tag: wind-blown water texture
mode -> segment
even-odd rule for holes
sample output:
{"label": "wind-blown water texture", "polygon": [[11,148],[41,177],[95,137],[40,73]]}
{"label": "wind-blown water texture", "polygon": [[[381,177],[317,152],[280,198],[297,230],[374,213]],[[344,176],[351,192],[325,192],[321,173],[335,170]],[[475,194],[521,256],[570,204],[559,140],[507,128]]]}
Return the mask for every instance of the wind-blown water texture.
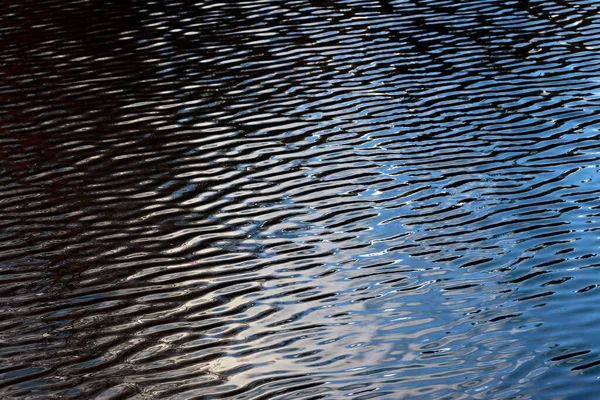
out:
{"label": "wind-blown water texture", "polygon": [[598,393],[600,369],[600,259],[598,255],[600,220],[600,4],[592,0],[512,1],[471,0],[323,1],[27,1],[3,1],[0,12],[0,397],[31,399],[334,399],[591,398]]}

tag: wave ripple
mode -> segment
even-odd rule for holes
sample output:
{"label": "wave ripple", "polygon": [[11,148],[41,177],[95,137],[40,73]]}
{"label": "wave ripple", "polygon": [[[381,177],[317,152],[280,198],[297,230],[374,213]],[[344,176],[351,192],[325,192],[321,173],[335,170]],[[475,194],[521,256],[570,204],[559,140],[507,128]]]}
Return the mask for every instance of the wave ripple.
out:
{"label": "wave ripple", "polygon": [[532,398],[544,393],[559,398],[593,398],[600,369],[600,316],[594,308],[599,291],[600,139],[600,5],[589,0],[292,0],[257,0],[249,2],[107,0],[103,2],[43,0],[32,2],[15,0],[0,4],[0,312],[0,397],[31,399],[267,399]]}

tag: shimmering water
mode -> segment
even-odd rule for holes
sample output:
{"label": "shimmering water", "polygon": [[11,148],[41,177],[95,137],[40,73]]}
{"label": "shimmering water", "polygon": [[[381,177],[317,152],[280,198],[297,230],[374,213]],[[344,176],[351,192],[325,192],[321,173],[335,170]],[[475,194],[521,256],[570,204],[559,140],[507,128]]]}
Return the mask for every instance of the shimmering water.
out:
{"label": "shimmering water", "polygon": [[589,0],[398,0],[106,1],[6,0],[0,6],[0,398],[35,399],[460,399],[595,398],[600,391],[600,268],[600,2]]}

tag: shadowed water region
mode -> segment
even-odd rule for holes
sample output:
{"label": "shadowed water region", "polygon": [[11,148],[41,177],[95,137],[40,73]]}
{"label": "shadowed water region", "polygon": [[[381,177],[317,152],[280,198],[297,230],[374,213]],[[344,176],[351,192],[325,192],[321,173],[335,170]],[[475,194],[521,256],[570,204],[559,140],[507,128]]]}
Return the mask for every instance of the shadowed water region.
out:
{"label": "shadowed water region", "polygon": [[594,398],[600,391],[600,256],[600,4],[594,0],[397,0],[107,1],[7,0],[0,4],[0,391],[2,399],[413,399]]}

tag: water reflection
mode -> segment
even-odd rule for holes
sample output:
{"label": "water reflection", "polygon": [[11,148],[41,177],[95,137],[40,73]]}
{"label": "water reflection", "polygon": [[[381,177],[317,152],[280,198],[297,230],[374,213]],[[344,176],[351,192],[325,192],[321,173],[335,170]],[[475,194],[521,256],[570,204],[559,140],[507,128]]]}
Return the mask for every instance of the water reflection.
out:
{"label": "water reflection", "polygon": [[597,292],[598,142],[598,6],[587,1],[363,1],[143,2],[46,2],[1,4],[3,48],[0,64],[0,160],[0,213],[1,345],[0,394],[13,398],[238,398],[242,399],[395,398],[529,398],[544,395],[566,398],[593,396],[598,364]]}

